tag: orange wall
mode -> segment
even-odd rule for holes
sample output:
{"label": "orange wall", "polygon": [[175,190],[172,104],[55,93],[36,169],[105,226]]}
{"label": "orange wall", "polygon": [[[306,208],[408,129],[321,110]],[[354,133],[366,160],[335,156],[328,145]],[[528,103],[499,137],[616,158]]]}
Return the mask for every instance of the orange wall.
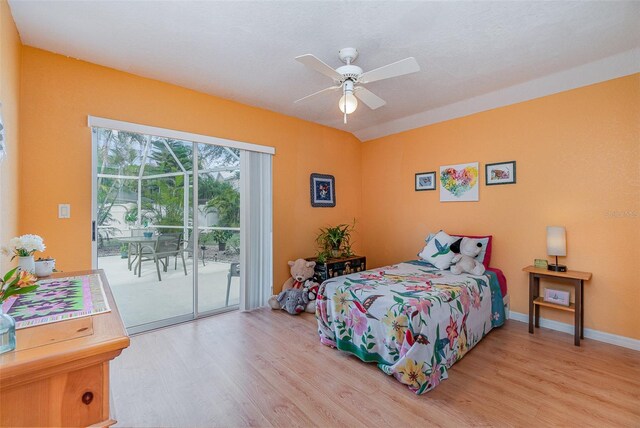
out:
{"label": "orange wall", "polygon": [[[513,311],[528,313],[528,279],[521,269],[537,258],[546,258],[546,225],[563,225],[567,228],[568,255],[563,261],[572,269],[593,272],[593,279],[585,285],[585,327],[638,339],[640,335],[640,135],[640,74],[625,77],[405,132],[364,143],[362,155],[363,218],[361,232],[364,237],[364,251],[372,267],[414,258],[428,233],[439,229],[459,233],[494,235],[492,265],[503,270],[508,279]],[[481,164],[480,202],[439,203],[439,190],[414,192],[415,172],[438,171],[439,166],[477,161]],[[517,160],[517,185],[484,186],[484,163]],[[570,323],[572,319],[557,311],[543,309],[542,316]]]}
{"label": "orange wall", "polygon": [[[314,238],[318,228],[324,225],[350,221],[361,214],[361,143],[351,134],[290,117],[100,66],[29,47],[23,47],[21,129],[22,133],[21,168],[20,232],[40,234],[45,238],[49,254],[56,257],[59,268],[67,271],[91,268],[90,220],[91,216],[91,133],[87,125],[87,115],[91,115],[231,139],[275,147],[273,187],[274,191],[274,286],[277,292],[288,275],[287,260],[314,255]],[[311,208],[309,198],[309,176],[311,172],[329,173],[336,176],[337,208]],[[72,219],[62,220],[57,218],[58,203],[71,203]]]}
{"label": "orange wall", "polygon": [[[586,327],[640,339],[639,291],[640,261],[640,74],[626,77],[386,137],[362,144],[349,134],[312,123],[28,47],[23,47],[20,105],[20,233],[41,233],[64,271],[90,267],[91,136],[85,117],[93,115],[277,147],[274,162],[274,267],[276,292],[288,275],[286,260],[313,254],[313,238],[319,226],[358,219],[357,249],[367,255],[371,267],[413,258],[427,233],[441,228],[457,233],[494,234],[493,265],[503,269],[509,280],[513,311],[527,313],[527,278],[520,268],[545,255],[545,225],[565,225],[568,233],[568,256],[564,261],[573,269],[593,271],[595,277],[586,286]],[[415,172],[437,170],[439,165],[478,161],[484,163],[516,159],[519,179],[516,185],[488,187],[481,185],[479,203],[439,203],[438,192],[414,192],[413,181]],[[336,175],[338,207],[334,209],[312,209],[309,204],[308,178],[311,171]],[[57,203],[72,203],[72,219],[57,220]],[[570,317],[546,310],[542,316],[571,323]],[[19,84],[9,86],[16,92]]]}
{"label": "orange wall", "polygon": [[[17,235],[18,231],[18,193],[19,125],[20,67],[20,60],[21,46],[20,39],[10,12],[9,6],[5,0],[0,0],[0,98],[2,114],[5,128],[5,133],[8,155],[0,164],[0,245],[6,244],[8,240]],[[5,257],[0,257],[0,275],[9,269],[9,259]]]}

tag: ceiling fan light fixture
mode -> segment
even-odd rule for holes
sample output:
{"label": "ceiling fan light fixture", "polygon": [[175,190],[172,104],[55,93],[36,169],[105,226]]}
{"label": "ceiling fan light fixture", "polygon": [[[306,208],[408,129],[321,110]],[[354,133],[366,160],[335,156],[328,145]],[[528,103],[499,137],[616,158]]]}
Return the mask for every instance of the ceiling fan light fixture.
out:
{"label": "ceiling fan light fixture", "polygon": [[351,91],[347,91],[339,100],[339,108],[342,113],[351,114],[356,110],[358,105],[358,101]]}
{"label": "ceiling fan light fixture", "polygon": [[[353,113],[358,107],[358,98],[368,107],[373,110],[383,107],[386,103],[385,101],[367,89],[363,85],[369,83],[414,73],[420,71],[420,67],[414,57],[409,57],[399,61],[365,72],[359,67],[351,63],[359,56],[356,48],[344,48],[339,51],[339,58],[345,65],[334,69],[311,54],[300,55],[295,59],[309,68],[333,79],[334,86],[319,91],[295,101],[297,103],[324,93],[335,91],[341,87],[343,94],[338,104],[340,110],[343,114],[344,123],[347,124],[347,115]],[[357,99],[354,94],[357,90]]]}

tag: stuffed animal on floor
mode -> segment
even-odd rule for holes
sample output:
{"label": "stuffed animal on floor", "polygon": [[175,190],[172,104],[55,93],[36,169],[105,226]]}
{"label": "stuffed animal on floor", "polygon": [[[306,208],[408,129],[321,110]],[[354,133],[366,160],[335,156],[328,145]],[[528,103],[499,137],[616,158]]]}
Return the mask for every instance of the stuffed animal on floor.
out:
{"label": "stuffed animal on floor", "polygon": [[319,288],[319,284],[312,280],[306,280],[303,288],[306,292],[308,296],[309,302],[306,307],[305,311],[309,313],[316,313],[316,301],[318,293]]}
{"label": "stuffed animal on floor", "polygon": [[[278,296],[272,296],[268,302],[272,309],[282,309],[287,310],[282,303],[288,301],[287,293],[284,292],[292,289],[301,291],[304,296],[302,300],[306,300],[305,306],[303,310],[311,313],[315,313],[315,298],[316,300],[319,285],[313,281],[315,262],[311,262],[303,259],[298,259],[295,261],[289,261],[291,277],[283,284],[282,291]],[[293,293],[297,302],[297,293]],[[288,313],[300,313],[296,311]]]}
{"label": "stuffed animal on floor", "polygon": [[476,275],[482,275],[485,271],[485,266],[474,258],[482,251],[482,243],[475,239],[464,237],[450,245],[450,250],[456,254],[452,260],[450,269],[452,273],[457,274],[464,272]]}
{"label": "stuffed animal on floor", "polygon": [[286,311],[290,314],[295,315],[305,311],[308,303],[310,303],[308,297],[308,292],[301,288],[291,288],[282,291],[276,298],[281,309]]}

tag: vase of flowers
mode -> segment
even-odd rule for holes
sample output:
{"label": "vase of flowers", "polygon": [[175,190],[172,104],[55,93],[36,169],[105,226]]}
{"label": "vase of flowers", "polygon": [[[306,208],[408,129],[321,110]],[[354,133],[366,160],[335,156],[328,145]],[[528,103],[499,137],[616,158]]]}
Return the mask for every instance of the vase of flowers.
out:
{"label": "vase of flowers", "polygon": [[4,251],[14,254],[12,255],[11,260],[18,256],[18,266],[21,271],[25,271],[31,273],[35,273],[35,262],[33,254],[37,251],[43,252],[46,248],[42,238],[37,235],[27,234],[11,239],[9,242],[9,249]]}
{"label": "vase of flowers", "polygon": [[16,349],[15,320],[3,309],[5,300],[12,296],[31,292],[37,289],[38,285],[36,284],[37,278],[32,274],[26,271],[22,271],[17,267],[4,274],[0,279],[0,354]]}
{"label": "vase of flowers", "polygon": [[30,256],[19,256],[18,259],[18,268],[22,271],[28,272],[31,273],[35,273],[35,263],[34,256],[32,255]]}
{"label": "vase of flowers", "polygon": [[15,331],[15,320],[9,315],[4,313],[1,304],[0,307],[0,354],[14,350],[16,346]]}

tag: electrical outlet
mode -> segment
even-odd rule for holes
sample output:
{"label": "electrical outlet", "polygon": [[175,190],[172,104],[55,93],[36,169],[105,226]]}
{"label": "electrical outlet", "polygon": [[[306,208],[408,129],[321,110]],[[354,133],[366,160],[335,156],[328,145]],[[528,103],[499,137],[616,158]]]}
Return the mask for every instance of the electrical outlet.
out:
{"label": "electrical outlet", "polygon": [[71,217],[71,211],[70,204],[59,204],[58,207],[58,218],[63,219],[67,219]]}

